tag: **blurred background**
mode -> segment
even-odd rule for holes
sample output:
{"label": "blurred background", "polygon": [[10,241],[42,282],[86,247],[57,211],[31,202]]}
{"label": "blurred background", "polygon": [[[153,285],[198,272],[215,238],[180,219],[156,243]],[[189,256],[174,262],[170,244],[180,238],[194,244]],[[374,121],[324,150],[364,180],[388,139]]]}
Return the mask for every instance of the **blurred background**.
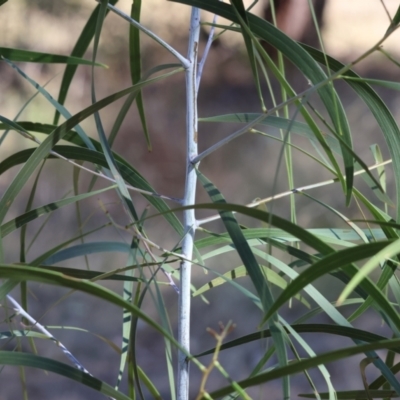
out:
{"label": "blurred background", "polygon": [[[153,149],[148,151],[136,108],[132,106],[113,148],[136,168],[159,193],[179,197],[183,194],[185,163],[185,91],[183,73],[143,90],[146,113]],[[121,346],[121,317],[112,306],[79,293],[68,294],[67,290],[30,283],[30,311],[43,325],[72,326],[90,330],[94,335],[66,329],[52,331],[94,375],[114,386],[118,369],[119,355],[95,335],[102,336]],[[0,8],[0,46],[69,55],[86,22],[97,3],[90,0],[10,0]],[[285,170],[280,158],[281,144],[261,136],[246,134],[214,153],[200,164],[202,172],[212,180],[230,202],[245,204],[258,197],[263,198],[288,190]],[[261,112],[241,36],[228,32],[214,43],[205,67],[199,95],[199,113],[201,117],[242,112]],[[380,0],[314,0],[315,8],[320,24],[325,51],[343,63],[351,62],[375,44],[385,32],[389,24],[389,18]],[[208,305],[198,298],[193,299],[192,353],[200,352],[214,345],[214,340],[206,331],[207,327],[217,328],[219,320],[226,324],[231,319],[237,326],[229,339],[256,331],[261,315],[251,302],[232,288],[226,286],[207,293]],[[104,25],[97,60],[109,68],[95,70],[96,93],[98,100],[130,85],[128,46],[128,23],[110,13]],[[144,0],[142,8],[142,23],[185,54],[190,8],[162,0]],[[386,160],[388,153],[379,128],[365,106],[345,84],[337,84],[352,129],[355,151],[370,165],[374,162],[368,146],[378,142]],[[100,398],[93,391],[55,375],[27,369],[28,392],[31,399],[79,400]],[[170,398],[165,368],[164,343],[162,338],[139,322],[138,337],[138,362],[158,386],[163,399]],[[293,38],[319,47],[307,0],[276,0],[278,26]],[[5,62],[0,62],[0,114],[12,120],[36,90]],[[78,232],[78,225],[71,207],[55,212],[28,252],[28,261]],[[50,160],[39,183],[34,207],[46,204],[72,192],[72,167]],[[107,210],[117,224],[126,225],[126,216],[116,194],[108,194],[81,204],[86,231],[108,221]],[[223,351],[220,360],[236,380],[243,379],[256,364],[268,343],[264,342],[246,346],[239,351]],[[299,197],[297,201],[299,225],[307,228],[347,226],[324,208]],[[79,66],[65,104],[71,115],[90,105],[91,67]],[[64,66],[18,63],[20,68],[57,98]],[[355,71],[366,77],[399,81],[399,68],[378,52],[356,66]],[[295,186],[299,187],[332,178],[302,154],[294,153]],[[345,369],[341,363],[330,364],[329,370],[338,389],[357,389],[363,387],[356,357]],[[0,375],[0,399],[20,399],[22,394],[18,368],[5,366]],[[17,118],[52,124],[55,111],[39,94]],[[143,71],[175,60],[159,46],[142,35]],[[226,124],[201,124],[199,128],[200,152],[232,132],[238,126]],[[351,216],[358,215],[354,202],[348,210],[344,206],[344,198],[339,185],[312,191],[312,195]],[[160,218],[148,220],[147,231],[151,238],[165,248],[172,248],[179,241]],[[95,270],[108,270],[124,266],[127,258],[120,254],[102,254],[88,257]],[[14,132],[10,132],[0,147],[0,162],[17,150],[31,146]],[[129,233],[112,226],[101,231],[89,240],[130,240]],[[19,232],[5,238],[7,263],[19,262]],[[263,389],[248,392],[256,398],[281,399],[280,382],[271,382]],[[356,325],[384,336],[385,330],[377,314],[370,314]],[[102,121],[108,134],[124,99],[101,111]],[[223,272],[241,264],[234,255],[213,259],[209,266]],[[378,89],[398,122],[400,97],[393,91]],[[177,296],[169,286],[164,291],[172,326],[176,326]],[[384,43],[384,48],[395,60],[400,61],[400,38],[397,31]],[[309,83],[291,66],[287,66],[288,79],[297,91],[305,90]],[[335,348],[339,342],[334,337],[328,344],[310,335],[305,335],[317,353]],[[46,341],[38,344],[39,354],[65,361],[59,349]],[[23,213],[29,192],[29,186],[10,211],[7,220]],[[285,199],[267,206],[281,216],[289,218],[289,199]],[[304,376],[294,376],[293,397],[310,390]],[[264,18],[272,18],[268,2],[259,0],[253,11]],[[1,194],[18,171],[17,166],[0,177]],[[333,301],[342,287],[327,287],[324,281],[317,286]],[[212,278],[201,270],[194,268],[194,284],[198,287]],[[209,381],[208,391],[224,385],[225,380],[214,372]],[[197,394],[201,375],[192,367],[192,398]],[[88,134],[96,139],[95,122],[91,119],[81,124]],[[295,303],[293,309],[284,309],[283,316],[292,322],[299,315]],[[43,221],[35,221],[28,226],[28,237],[32,239]],[[393,16],[400,2],[394,0],[385,0],[387,11]],[[76,259],[59,265],[85,269],[84,260]],[[148,204],[140,196],[132,195],[138,209],[141,213]],[[119,0],[117,7],[129,15],[131,1]],[[159,318],[150,298],[143,308],[154,317]],[[86,189],[91,177],[82,172],[81,191]],[[106,282],[106,286],[122,294],[122,284]],[[317,372],[310,373],[321,386],[321,391],[327,390]],[[264,94],[267,107],[274,105],[265,86]],[[199,189],[198,202],[208,202],[207,195]],[[216,222],[206,227],[218,231],[222,227]],[[201,45],[203,50],[208,29],[205,25]],[[15,344],[5,342],[1,348],[11,350]],[[213,16],[203,13],[204,21],[211,21]],[[279,85],[272,83],[279,100]],[[388,168],[389,193],[393,193]],[[91,45],[85,57],[91,60]],[[327,318],[319,318],[318,322],[329,322]],[[210,214],[198,212],[200,217]]]}

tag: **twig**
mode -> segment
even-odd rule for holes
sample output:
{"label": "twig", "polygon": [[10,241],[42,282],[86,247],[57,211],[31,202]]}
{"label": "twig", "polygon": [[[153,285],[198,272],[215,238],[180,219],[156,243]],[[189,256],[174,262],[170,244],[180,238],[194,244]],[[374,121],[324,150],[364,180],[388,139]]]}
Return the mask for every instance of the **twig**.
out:
{"label": "twig", "polygon": [[[176,50],[166,42],[156,35],[151,31],[129,16],[114,6],[108,3],[107,6],[109,9],[133,25],[162,46],[179,60],[183,67],[186,69],[190,67],[190,61],[184,57]],[[100,0],[95,0],[98,2]]]}
{"label": "twig", "polygon": [[[107,180],[114,183],[117,183],[115,179],[104,174],[103,173],[94,171],[80,164],[75,162],[52,150],[50,150],[50,154],[67,162],[74,166],[91,174]],[[130,190],[140,193],[140,194],[152,196],[175,202],[182,205],[182,199],[180,199],[163,195],[157,193],[144,190],[130,185],[125,183],[126,187]],[[40,145],[43,143],[33,135],[29,133],[23,131],[17,130],[18,133],[22,135],[22,136],[35,142],[36,144]]]}
{"label": "twig", "polygon": [[38,322],[29,314],[21,307],[19,303],[15,301],[13,297],[7,294],[7,298],[12,305],[17,314],[22,315],[26,319],[38,330],[54,342],[57,346],[61,348],[62,351],[73,364],[81,371],[90,375],[91,375],[89,371],[82,365],[64,345],[57,339],[42,325]]}
{"label": "twig", "polygon": [[[246,207],[252,208],[257,206],[263,204],[300,192],[328,185],[334,183],[338,182],[340,180],[337,178],[332,179],[317,183],[289,190],[276,195],[271,196],[263,199],[252,202],[246,205]],[[217,214],[216,215],[198,220],[199,227],[200,226],[205,224],[219,219],[221,215]],[[391,163],[393,161],[390,159],[380,163],[372,166],[367,169],[372,170]],[[359,175],[366,172],[364,169],[354,172],[354,176]]]}
{"label": "twig", "polygon": [[202,58],[198,65],[198,68],[196,80],[196,86],[197,90],[198,90],[200,83],[204,66],[210,50],[214,38],[215,28],[214,24],[215,25],[217,21],[218,17],[217,15],[214,15],[212,24],[209,34],[208,38],[203,54]]}

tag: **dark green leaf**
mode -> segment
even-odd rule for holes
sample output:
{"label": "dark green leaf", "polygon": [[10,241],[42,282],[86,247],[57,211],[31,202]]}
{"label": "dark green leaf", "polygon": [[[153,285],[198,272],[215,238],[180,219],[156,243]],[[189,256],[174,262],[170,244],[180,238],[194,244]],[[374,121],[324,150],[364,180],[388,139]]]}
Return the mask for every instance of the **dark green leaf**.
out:
{"label": "dark green leaf", "polygon": [[[237,382],[240,387],[245,388],[257,385],[292,374],[300,373],[305,370],[316,367],[319,365],[347,358],[353,355],[359,354],[375,350],[386,349],[392,349],[400,346],[400,339],[393,339],[391,340],[381,341],[373,343],[350,347],[323,354],[312,358],[304,359],[300,361],[294,361],[290,364],[284,367],[277,368],[271,371],[264,372],[254,377]],[[218,398],[235,392],[234,386],[228,386],[208,394],[212,398]]]}
{"label": "dark green leaf", "polygon": [[[71,53],[71,56],[78,57],[82,57],[86,51],[93,37],[95,32],[95,28],[100,6],[98,5],[93,12],[89,18],[76,43]],[[68,91],[74,75],[78,67],[73,65],[68,65],[65,70],[62,81],[58,98],[58,102],[62,105],[64,104],[67,96]],[[57,110],[54,117],[53,125],[58,125],[60,115]],[[115,5],[118,0],[109,0],[109,4]]]}
{"label": "dark green leaf", "polygon": [[[58,63],[77,66],[78,65],[92,65],[92,61],[83,59],[79,57],[59,55],[54,54],[31,51],[4,47],[0,47],[0,56],[12,61],[17,62],[22,62],[47,63]],[[106,68],[107,66],[103,64],[99,63],[95,63],[94,66],[100,66]]]}
{"label": "dark green leaf", "polygon": [[[356,80],[345,80],[367,105],[374,116],[385,138],[392,159],[394,172],[394,177],[396,184],[396,197],[400,200],[400,130],[392,114],[384,102],[368,84],[364,82]],[[342,69],[345,65],[314,48],[304,45],[302,45],[313,58],[320,63],[325,65],[325,61],[327,58],[329,67],[332,71],[336,72]],[[359,79],[360,78],[357,74],[350,70],[342,74],[342,76]],[[400,218],[400,201],[397,202],[396,218]]]}
{"label": "dark green leaf", "polygon": [[7,351],[0,351],[0,364],[6,365],[22,366],[43,369],[41,370],[52,372],[76,381],[81,383],[105,395],[116,399],[117,400],[129,400],[129,397],[114,389],[106,383],[96,378],[73,367],[57,361],[32,354]]}

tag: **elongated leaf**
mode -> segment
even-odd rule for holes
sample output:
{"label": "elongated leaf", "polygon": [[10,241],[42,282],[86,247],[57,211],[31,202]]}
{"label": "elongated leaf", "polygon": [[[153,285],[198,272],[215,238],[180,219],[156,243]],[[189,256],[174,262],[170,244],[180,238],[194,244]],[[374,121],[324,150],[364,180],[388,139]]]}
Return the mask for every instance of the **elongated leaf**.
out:
{"label": "elongated leaf", "polygon": [[70,247],[66,249],[61,250],[42,261],[41,264],[46,265],[52,265],[76,257],[99,253],[108,252],[118,252],[129,253],[131,247],[127,244],[122,242],[115,242],[101,241],[99,242],[88,242],[75,245]]}
{"label": "elongated leaf", "polygon": [[151,394],[155,400],[162,400],[162,398],[156,387],[154,385],[150,379],[145,373],[142,369],[143,368],[138,367],[138,375],[140,379],[144,384]]}
{"label": "elongated leaf", "polygon": [[130,93],[139,89],[144,86],[157,81],[178,72],[182,70],[179,69],[159,77],[148,80],[113,94],[88,107],[75,115],[66,121],[51,133],[45,140],[34,152],[28,161],[24,165],[3,195],[0,201],[0,222],[2,222],[12,202],[41,161],[45,158],[58,141],[62,139],[67,132],[79,123],[95,112],[105,107],[120,98]]}
{"label": "elongated leaf", "polygon": [[6,351],[0,351],[0,364],[5,365],[23,366],[37,368],[58,374],[81,383],[99,392],[116,399],[117,400],[129,400],[129,397],[120,392],[119,392],[106,383],[90,375],[63,363],[57,361],[32,354]]}
{"label": "elongated leaf", "polygon": [[[388,147],[392,159],[394,171],[394,177],[396,184],[396,193],[397,203],[396,218],[400,218],[400,193],[400,130],[392,114],[384,102],[368,84],[364,82],[356,80],[346,80],[346,81],[366,104],[371,111],[381,129]],[[328,64],[330,69],[335,72],[340,71],[344,66],[343,64],[331,57],[322,53],[314,48],[304,45],[302,45],[315,60],[325,65],[325,60],[328,60]],[[357,74],[350,70],[343,73],[344,77],[356,78],[360,78]]]}
{"label": "elongated leaf", "polygon": [[23,226],[29,222],[46,214],[54,211],[67,205],[72,204],[99,194],[114,188],[117,186],[113,185],[106,188],[91,192],[71,197],[54,202],[50,203],[46,205],[27,212],[21,215],[14,219],[9,221],[1,226],[0,232],[2,237],[6,236],[18,228]]}
{"label": "elongated leaf", "polygon": [[[373,343],[350,347],[327,353],[311,358],[299,361],[294,361],[290,364],[284,367],[277,368],[271,371],[262,373],[254,377],[237,382],[240,387],[245,388],[257,385],[276,379],[289,375],[298,373],[310,368],[314,368],[319,365],[338,360],[347,358],[353,355],[359,354],[373,350],[386,349],[392,349],[400,346],[400,339],[394,339],[392,340],[381,341]],[[218,398],[235,392],[234,386],[228,386],[210,393],[209,396],[212,398]]]}
{"label": "elongated leaf", "polygon": [[[232,280],[249,275],[244,266],[240,266],[224,274],[220,277],[216,278],[199,288],[193,293],[193,297],[200,295],[211,289],[221,285],[231,280]],[[287,282],[274,271],[266,266],[261,266],[266,279],[271,283],[283,289],[287,286]],[[295,298],[301,302],[307,307],[311,307],[310,306],[307,300],[296,294]]]}
{"label": "elongated leaf", "polygon": [[[87,49],[94,35],[98,12],[99,12],[100,7],[98,4],[95,9],[89,18],[78,39],[71,53],[71,56],[79,58],[83,56]],[[67,96],[68,91],[74,75],[78,67],[74,65],[68,65],[65,70],[60,88],[58,99],[58,103],[62,105],[64,104]],[[58,124],[60,114],[57,110],[55,113],[53,124],[56,125]],[[118,0],[109,0],[109,4],[115,5]]]}
{"label": "elongated leaf", "polygon": [[380,86],[383,87],[399,91],[400,89],[400,83],[391,81],[376,79],[362,78],[358,78],[351,76],[346,76],[345,74],[344,79],[346,81],[354,81],[367,84]]}
{"label": "elongated leaf", "polygon": [[[140,33],[139,29],[131,24],[129,26],[129,49],[130,71],[132,84],[137,84],[142,77],[142,60],[140,44]],[[142,92],[140,91],[137,96],[136,103],[147,144],[148,150],[151,151],[152,147],[146,121]],[[134,0],[131,7],[131,18],[140,23],[141,7],[142,0]]]}
{"label": "elongated leaf", "polygon": [[[159,212],[164,213],[166,219],[180,236],[183,235],[183,229],[181,223],[175,214],[165,213],[170,209],[163,199],[161,199],[145,179],[128,163],[120,157],[114,154],[114,158],[115,158],[122,177],[129,184],[135,187],[154,193],[154,196],[144,195],[148,202],[154,206]],[[69,159],[87,161],[105,167],[108,165],[103,154],[88,149],[70,146],[55,146],[54,149],[57,153]],[[14,166],[27,161],[34,153],[34,149],[27,149],[11,156],[0,164],[0,174],[13,166]],[[49,156],[49,158],[54,158],[54,156]]]}
{"label": "elongated leaf", "polygon": [[[250,247],[245,239],[241,230],[233,214],[229,211],[221,211],[220,213],[221,219],[225,226],[230,237],[235,245],[237,251],[243,262],[257,292],[266,310],[270,308],[273,302],[272,296],[265,282],[265,279]],[[207,192],[214,203],[218,203],[226,204],[225,199],[216,187],[202,174],[197,170],[196,170],[199,180]]]}
{"label": "elongated leaf", "polygon": [[[348,242],[359,240],[359,235],[352,230],[347,229],[319,228],[305,229],[308,232],[324,242],[342,246],[349,246],[354,245]],[[246,239],[262,239],[266,241],[273,239],[282,242],[298,242],[300,239],[283,230],[275,228],[249,228],[242,231]],[[229,236],[226,232],[218,235],[215,234],[196,240],[196,245],[199,249],[230,242]],[[367,237],[368,241],[380,240],[386,238],[384,232],[380,229],[363,229],[363,234]],[[397,226],[389,223],[388,225],[395,227]]]}
{"label": "elongated leaf", "polygon": [[[12,66],[18,73],[41,93],[63,116],[67,119],[71,117],[71,115],[67,109],[62,105],[61,105],[55,100],[53,98],[48,92],[45,88],[40,85],[26,74],[16,65],[12,63],[6,59],[6,62]],[[75,128],[77,132],[86,145],[88,147],[93,149],[93,146],[87,135],[83,129],[78,125]]]}
{"label": "elongated leaf", "polygon": [[[264,312],[272,307],[274,303],[273,297],[254,255],[243,234],[233,214],[230,210],[220,211],[221,220],[224,224],[227,231],[232,240],[241,259],[244,264],[249,275],[261,301]],[[280,365],[287,365],[287,353],[284,332],[280,329],[280,325],[278,321],[278,314],[274,313],[270,321],[274,343],[277,351],[277,355]],[[201,172],[196,169],[197,174],[200,182],[209,195],[211,199],[214,203],[226,205],[225,199],[219,191]],[[285,392],[289,389],[288,377],[283,377],[283,387]]]}
{"label": "elongated leaf", "polygon": [[[121,353],[119,371],[115,387],[118,389],[122,379],[128,355],[130,344],[130,337],[132,316],[128,309],[124,309],[122,316],[122,336]],[[126,265],[129,266],[137,262],[138,241],[134,236],[130,246],[129,254]],[[127,279],[124,283],[123,290],[123,296],[124,300],[130,303],[132,302],[133,285],[131,281]],[[133,270],[131,269],[125,272],[127,278],[133,278]]]}
{"label": "elongated leaf", "polygon": [[[82,292],[87,293],[126,309],[145,322],[170,340],[176,347],[181,348],[175,338],[166,331],[144,312],[134,305],[125,301],[124,299],[110,290],[88,281],[70,277],[61,273],[46,270],[29,265],[25,266],[15,265],[0,264],[0,278],[11,279],[19,281],[32,281],[71,288]],[[181,350],[187,354],[184,349]]]}
{"label": "elongated leaf", "polygon": [[91,281],[104,280],[127,281],[139,281],[140,279],[130,276],[125,275],[104,273],[105,272],[90,270],[85,270],[76,268],[72,268],[53,266],[40,265],[40,268],[43,269],[61,273],[80,279],[93,280]]}
{"label": "elongated leaf", "polygon": [[[298,333],[320,333],[329,334],[351,338],[370,343],[386,340],[388,339],[386,337],[362,330],[349,327],[326,324],[295,324],[290,326]],[[242,345],[248,343],[270,337],[271,333],[269,329],[256,332],[222,344],[220,350],[224,350]],[[215,349],[213,348],[192,356],[199,357],[213,353]],[[391,350],[400,354],[400,346],[396,349]]]}
{"label": "elongated leaf", "polygon": [[15,287],[19,284],[19,281],[17,280],[6,280],[0,287],[0,300],[4,300],[2,299]]}
{"label": "elongated leaf", "polygon": [[[368,390],[368,393],[364,390],[354,390],[350,391],[340,391],[335,393],[338,400],[365,400],[377,398],[398,398],[395,391],[389,390]],[[315,394],[298,394],[299,397],[308,398],[316,398]],[[321,399],[328,399],[329,393],[318,393]]]}
{"label": "elongated leaf", "polygon": [[[0,56],[15,62],[31,62],[44,64],[45,63],[58,63],[72,65],[92,65],[92,61],[83,59],[79,57],[59,55],[25,50],[12,48],[0,47]],[[106,65],[99,63],[95,63],[95,67],[96,66],[106,67]]]}
{"label": "elongated leaf", "polygon": [[260,81],[256,63],[255,50],[254,52],[253,40],[257,40],[248,28],[248,20],[246,11],[242,0],[231,0],[232,7],[236,15],[238,20],[241,27],[241,33],[242,33],[253,76],[257,90],[258,95],[261,105],[262,110],[266,112],[266,108],[263,100]]}
{"label": "elongated leaf", "polygon": [[[280,316],[280,320],[284,327],[288,332],[304,350],[309,358],[315,357],[316,354],[309,344],[304,340],[302,336],[297,333],[291,326],[291,325]],[[329,400],[337,400],[335,394],[335,390],[332,383],[330,374],[327,369],[325,365],[320,365],[316,368],[318,368],[323,376],[329,391]],[[315,393],[318,393],[316,387],[311,378],[308,371],[303,371],[306,377]],[[301,359],[300,355],[297,352],[294,345],[290,346],[293,350],[297,360]]]}
{"label": "elongated leaf", "polygon": [[394,17],[393,18],[385,34],[385,36],[389,36],[393,31],[397,29],[400,22],[400,6],[399,6]]}
{"label": "elongated leaf", "polygon": [[[39,256],[34,259],[35,260],[30,261],[30,265],[38,266],[42,265],[43,262],[51,257],[55,254],[69,246],[73,243],[77,241],[103,229],[107,225],[103,225],[99,227],[84,233],[80,233],[77,235],[68,239],[65,241],[46,251]],[[108,246],[106,240],[104,243]],[[85,245],[82,242],[81,245]],[[116,242],[111,242],[114,243]]]}
{"label": "elongated leaf", "polygon": [[[298,238],[324,255],[328,255],[325,259],[332,257],[337,257],[333,249],[322,241],[296,225],[277,216],[264,211],[253,209],[243,206],[224,203],[215,204],[199,204],[180,208],[181,210],[189,208],[202,209],[214,209],[238,212],[276,226],[290,233]],[[397,330],[400,325],[400,319],[394,308],[382,293],[369,279],[365,279],[361,284],[361,288],[371,295],[381,311],[382,311],[384,316],[392,320]],[[375,365],[380,369],[382,373],[400,396],[400,384],[393,374],[376,353],[366,353],[367,357],[371,357]],[[351,262],[347,254],[344,261],[345,264],[343,268],[345,273],[351,278],[359,270],[352,264],[346,265],[347,262]],[[386,246],[379,243],[371,243],[363,246],[377,246],[374,252],[379,251],[379,245]],[[275,302],[269,312],[277,310],[276,305],[280,297]],[[344,325],[349,324],[345,318],[339,314]],[[281,295],[287,294],[288,290],[294,281],[293,281]],[[338,265],[342,265],[339,259],[335,269],[332,265],[332,270],[338,269]],[[311,277],[303,287],[312,281]],[[302,275],[295,279],[302,280]],[[363,255],[358,255],[361,259]],[[306,272],[310,270],[311,266]]]}
{"label": "elongated leaf", "polygon": [[[272,312],[276,310],[287,301],[296,293],[319,277],[327,273],[336,269],[350,267],[351,263],[370,257],[371,257],[391,243],[390,241],[379,242],[364,244],[347,249],[342,250],[327,256],[315,263],[294,280],[288,286],[275,302],[272,308],[265,317],[268,319]],[[385,297],[367,277],[363,282],[368,288],[368,292],[373,298],[378,305],[382,308],[399,330],[400,328],[400,320],[398,315],[394,308],[389,303]],[[344,270],[354,276],[358,270],[354,267],[351,271],[347,269]]]}
{"label": "elongated leaf", "polygon": [[[381,275],[376,283],[376,287],[382,291],[384,291],[391,279],[394,276],[396,269],[390,262],[386,262],[383,268]],[[365,301],[361,304],[359,308],[351,314],[348,318],[349,321],[353,321],[361,316],[365,312],[370,308],[374,301],[372,297],[368,296]],[[350,279],[345,283],[348,285],[350,281]],[[383,314],[386,324],[388,322]],[[341,302],[337,304],[343,304]],[[361,286],[356,286],[359,287]],[[353,278],[354,278],[357,274]]]}
{"label": "elongated leaf", "polygon": [[382,263],[384,263],[389,259],[400,253],[400,239],[399,239],[389,244],[371,257],[357,273],[346,286],[340,295],[338,301],[340,303],[345,300],[359,283],[370,273]]}
{"label": "elongated leaf", "polygon": [[[94,111],[94,116],[100,143],[107,162],[107,167],[111,173],[118,187],[117,191],[125,206],[125,208],[132,221],[130,222],[134,222],[138,220],[138,216],[131,197],[114,158],[102,124],[100,115],[98,111]],[[97,22],[94,41],[93,62],[96,58],[97,52],[100,39],[100,35],[107,9],[108,0],[102,0]],[[97,103],[96,99],[94,79],[94,68],[92,68],[91,95],[92,103]]]}

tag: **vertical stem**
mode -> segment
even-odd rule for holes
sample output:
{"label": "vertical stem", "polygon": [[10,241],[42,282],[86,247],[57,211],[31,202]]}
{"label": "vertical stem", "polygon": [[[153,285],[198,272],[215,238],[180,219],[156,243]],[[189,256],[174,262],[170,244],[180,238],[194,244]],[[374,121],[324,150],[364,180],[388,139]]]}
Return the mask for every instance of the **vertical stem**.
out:
{"label": "vertical stem", "polygon": [[[196,8],[192,8],[189,37],[188,56],[189,65],[186,70],[186,95],[187,99],[186,122],[187,143],[186,164],[186,179],[183,206],[195,204],[196,185],[197,179],[195,170],[192,161],[198,154],[197,143],[197,87],[196,82],[198,49],[200,26],[200,10]],[[180,269],[180,282],[178,334],[178,340],[182,347],[190,352],[190,309],[191,295],[190,291],[191,277],[191,263],[188,261],[182,261]],[[196,226],[195,214],[194,210],[188,210],[184,212],[184,220],[185,236],[182,245],[182,253],[187,260],[192,259],[194,238]],[[189,364],[184,353],[179,352],[178,359],[178,381],[177,396],[178,400],[187,400],[189,395]]]}

